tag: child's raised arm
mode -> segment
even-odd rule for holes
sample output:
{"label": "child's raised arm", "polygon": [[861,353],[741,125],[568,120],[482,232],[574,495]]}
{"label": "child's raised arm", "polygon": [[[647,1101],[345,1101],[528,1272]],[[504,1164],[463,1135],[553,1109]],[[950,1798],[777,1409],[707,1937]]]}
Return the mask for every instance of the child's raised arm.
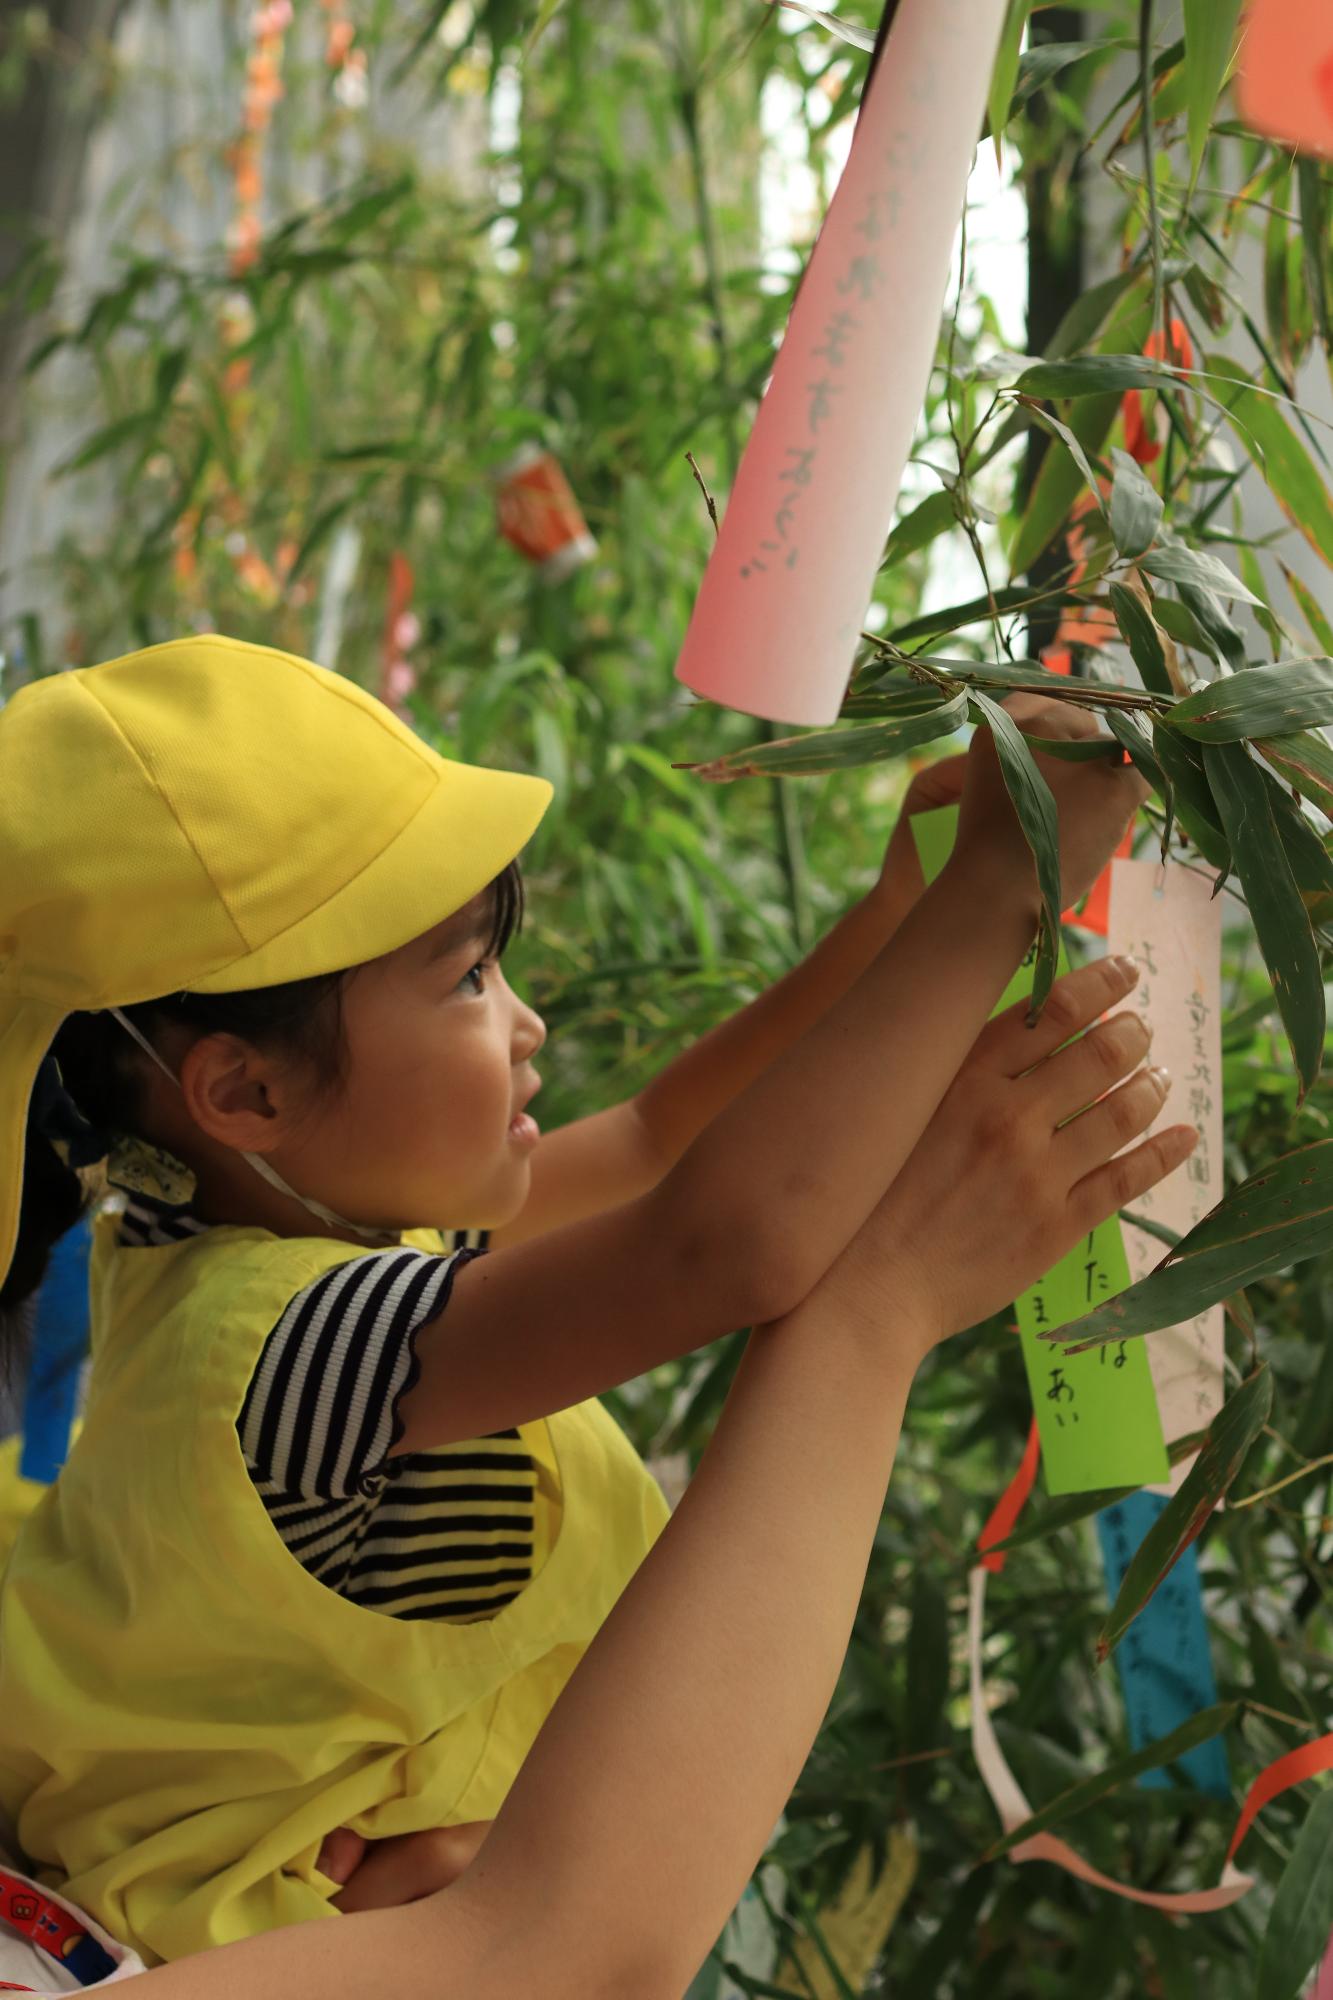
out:
{"label": "child's raised arm", "polygon": [[[396,1449],[409,1452],[488,1433],[558,1410],[732,1329],[783,1314],[803,1298],[860,1226],[908,1157],[1033,937],[1038,907],[1035,871],[1008,801],[987,734],[972,749],[954,857],[860,980],[714,1119],[650,1195],[493,1253],[462,1270],[446,1312],[419,1337],[420,1377],[399,1406],[407,1428]],[[1131,770],[1049,759],[1045,770],[1060,809],[1066,900],[1081,894],[1113,849],[1145,788]],[[1145,1047],[1132,1028],[1101,1040],[1103,1089],[1135,1065]],[[1091,732],[1090,717],[1046,703],[1035,721],[1047,734]],[[1032,1060],[1071,1029],[1055,997],[1031,1043]],[[1103,1008],[1122,996],[1129,982],[1112,968],[1100,975]]]}
{"label": "child's raised arm", "polygon": [[[142,2000],[504,2000],[530,1994],[560,2000],[679,2000],[758,1859],[821,1721],[843,1658],[912,1379],[922,1355],[949,1330],[1003,1303],[1125,1200],[1139,1196],[1186,1156],[1194,1135],[1175,1127],[1114,1160],[1111,1153],[1157,1112],[1163,1090],[1149,1075],[1104,1101],[1081,1113],[1103,1061],[1086,1039],[1058,1052],[1037,1050],[1016,1009],[987,1029],[907,1167],[839,1260],[795,1311],[755,1334],[697,1478],[560,1697],[474,1865],[449,1889],[406,1906],[278,1931],[146,1975]],[[1106,992],[1092,967],[1061,981],[1062,1018],[1071,1030],[1096,1017]]]}

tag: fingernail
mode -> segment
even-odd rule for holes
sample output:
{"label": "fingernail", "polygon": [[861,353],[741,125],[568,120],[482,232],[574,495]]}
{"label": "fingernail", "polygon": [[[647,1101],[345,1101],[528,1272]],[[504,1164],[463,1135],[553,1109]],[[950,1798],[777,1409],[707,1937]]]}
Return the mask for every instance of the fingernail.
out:
{"label": "fingernail", "polygon": [[1172,1084],[1172,1078],[1170,1070],[1163,1066],[1155,1066],[1148,1072],[1158,1084],[1164,1095],[1168,1092]]}
{"label": "fingernail", "polygon": [[1132,957],[1124,956],[1118,956],[1115,960],[1115,965],[1124,980],[1131,985],[1137,982],[1139,975],[1139,968],[1136,961]]}

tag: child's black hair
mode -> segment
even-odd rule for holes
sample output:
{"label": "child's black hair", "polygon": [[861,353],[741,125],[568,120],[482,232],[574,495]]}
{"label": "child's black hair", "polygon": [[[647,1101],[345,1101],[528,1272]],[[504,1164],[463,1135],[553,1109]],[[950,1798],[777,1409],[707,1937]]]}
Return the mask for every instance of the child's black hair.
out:
{"label": "child's black hair", "polygon": [[[189,1031],[191,1041],[222,1031],[303,1063],[320,1089],[334,1092],[344,1081],[345,1048],[340,995],[353,967],[283,984],[220,994],[179,993],[130,1005],[121,1010],[151,1043],[169,1023]],[[10,1366],[27,1316],[21,1310],[43,1282],[55,1243],[78,1222],[88,1204],[82,1183],[35,1126],[30,1108],[17,1238],[11,1265],[0,1287],[0,1370]],[[143,1067],[132,1039],[108,1011],[71,1013],[62,1024],[49,1051],[58,1062],[64,1087],[89,1123],[108,1133],[136,1133],[140,1125]],[[490,927],[484,956],[498,959],[522,922],[525,895],[518,863],[512,862],[488,886]]]}

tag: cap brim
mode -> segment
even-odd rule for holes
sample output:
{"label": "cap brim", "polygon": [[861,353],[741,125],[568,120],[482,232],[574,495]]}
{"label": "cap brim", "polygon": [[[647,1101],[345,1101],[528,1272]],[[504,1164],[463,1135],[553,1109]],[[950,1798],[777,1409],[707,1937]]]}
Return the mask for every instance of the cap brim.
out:
{"label": "cap brim", "polygon": [[28,1109],[37,1072],[65,1016],[65,1011],[44,1002],[0,993],[0,1284],[8,1273],[16,1244],[25,1160]]}
{"label": "cap brim", "polygon": [[266,943],[189,984],[199,992],[223,992],[283,983],[360,964],[394,950],[428,930],[471,900],[517,856],[539,823],[553,794],[553,786],[537,777],[451,762],[419,810],[386,848],[315,910]]}

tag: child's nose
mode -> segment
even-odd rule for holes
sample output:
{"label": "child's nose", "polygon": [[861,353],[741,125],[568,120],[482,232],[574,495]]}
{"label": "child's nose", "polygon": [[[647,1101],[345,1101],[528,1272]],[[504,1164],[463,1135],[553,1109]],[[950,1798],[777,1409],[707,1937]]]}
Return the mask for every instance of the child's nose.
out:
{"label": "child's nose", "polygon": [[538,1051],[544,1044],[547,1032],[545,1023],[535,1011],[524,1004],[520,1004],[520,1017],[515,1038],[516,1060],[526,1060]]}

